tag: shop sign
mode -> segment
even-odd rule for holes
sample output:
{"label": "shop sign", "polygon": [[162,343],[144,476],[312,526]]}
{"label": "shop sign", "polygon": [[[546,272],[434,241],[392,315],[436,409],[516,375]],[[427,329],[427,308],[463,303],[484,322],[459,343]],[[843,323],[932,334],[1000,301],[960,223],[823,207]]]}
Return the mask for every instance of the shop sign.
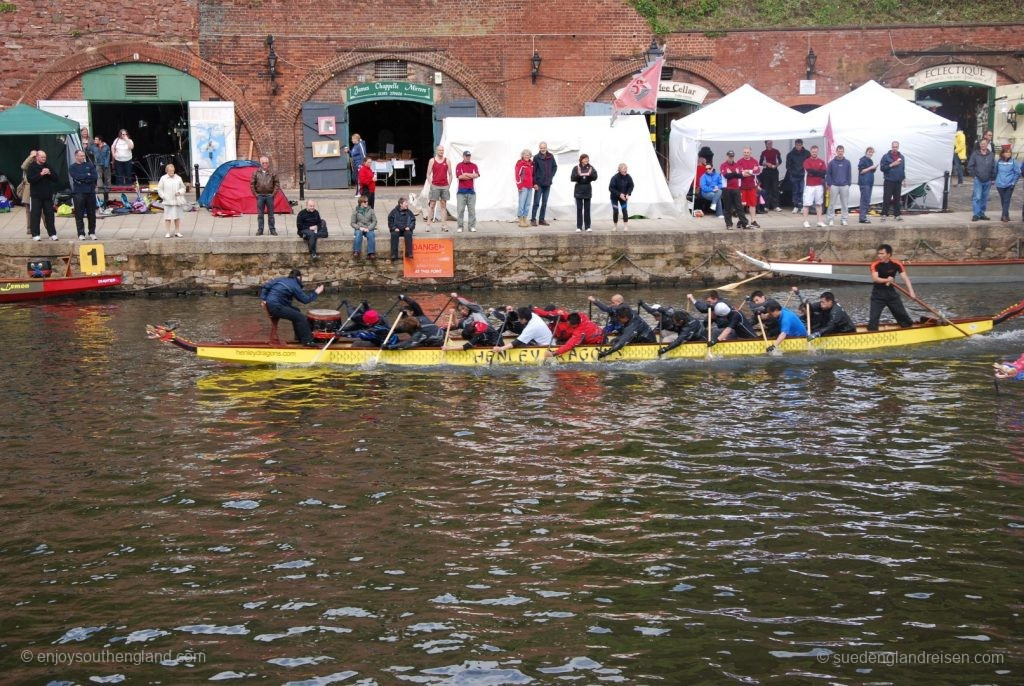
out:
{"label": "shop sign", "polygon": [[919,71],[908,80],[915,89],[919,90],[937,84],[951,82],[964,82],[992,88],[996,87],[997,79],[995,70],[978,65],[962,64],[949,64],[926,68]]}
{"label": "shop sign", "polygon": [[418,102],[434,106],[434,90],[432,86],[402,81],[379,81],[375,82],[357,84],[346,88],[346,104],[350,106],[364,102],[380,100],[404,100]]}

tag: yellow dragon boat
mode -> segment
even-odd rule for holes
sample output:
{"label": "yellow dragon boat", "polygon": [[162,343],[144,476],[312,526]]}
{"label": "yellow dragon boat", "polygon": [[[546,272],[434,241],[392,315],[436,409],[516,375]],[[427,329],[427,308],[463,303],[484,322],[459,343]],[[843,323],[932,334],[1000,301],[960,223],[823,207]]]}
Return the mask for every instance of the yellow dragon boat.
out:
{"label": "yellow dragon boat", "polygon": [[[664,355],[658,355],[658,344],[630,344],[600,360],[597,355],[610,346],[582,345],[557,358],[548,358],[547,352],[553,348],[521,347],[495,353],[489,348],[462,349],[461,343],[450,343],[446,348],[432,347],[392,350],[352,346],[348,341],[336,341],[326,348],[312,348],[295,344],[258,341],[195,342],[178,336],[169,325],[147,325],[147,336],[171,344],[205,359],[229,363],[302,366],[317,365],[342,366],[371,366],[377,364],[424,367],[444,366],[463,367],[483,367],[499,365],[536,366],[548,361],[558,364],[591,364],[682,359],[734,358],[766,355],[766,345],[760,338],[721,342],[710,348],[702,341],[681,344]],[[877,331],[869,332],[862,324],[855,333],[828,335],[812,340],[803,337],[785,339],[779,348],[783,354],[804,354],[820,352],[860,352],[953,340],[987,333],[995,326],[1024,313],[1024,300],[994,316],[939,321],[928,320],[906,328],[886,324]]]}

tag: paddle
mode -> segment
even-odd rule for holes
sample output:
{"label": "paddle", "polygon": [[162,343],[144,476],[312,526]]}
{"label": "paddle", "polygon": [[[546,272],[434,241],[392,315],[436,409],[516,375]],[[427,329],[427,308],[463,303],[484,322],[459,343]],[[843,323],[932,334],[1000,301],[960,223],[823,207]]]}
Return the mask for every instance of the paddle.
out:
{"label": "paddle", "polygon": [[[772,274],[772,271],[766,271],[751,277],[750,277],[741,281],[703,290],[733,291],[739,286],[749,282]],[[809,260],[809,255],[796,261],[802,262]]]}
{"label": "paddle", "polygon": [[711,328],[712,320],[712,307],[708,305],[707,338],[707,346],[706,359],[710,361],[713,357],[712,352],[712,326]]}
{"label": "paddle", "polygon": [[895,283],[891,285],[897,290],[911,299],[932,314],[939,318],[940,322],[950,325],[965,337],[969,337],[971,335],[965,331],[945,316],[915,296],[910,294],[907,290]]}
{"label": "paddle", "polygon": [[399,322],[405,314],[405,310],[401,310],[398,314],[382,344],[371,366],[375,366],[378,364],[384,348],[387,344]]}
{"label": "paddle", "polygon": [[[354,315],[364,306],[361,304],[350,313],[348,317],[339,327],[334,333],[325,346],[321,349],[318,352],[311,362],[307,366],[312,366],[316,364],[321,356],[333,343],[336,339],[338,335],[351,320]],[[345,301],[339,304],[340,307]]]}
{"label": "paddle", "polygon": [[448,342],[455,312],[453,309],[449,314],[448,322],[445,335],[442,346],[439,365],[444,363],[445,354]]}
{"label": "paddle", "polygon": [[808,351],[817,351],[816,347],[812,345],[811,334],[811,311],[810,302],[805,302],[805,314],[806,330],[807,334],[806,343]]}
{"label": "paddle", "polygon": [[451,295],[444,305],[435,317],[432,323],[436,324],[438,320],[450,303],[451,303],[455,296]]}
{"label": "paddle", "polygon": [[768,341],[766,333],[766,329],[764,321],[764,315],[761,313],[758,314],[758,319],[760,326],[761,331],[763,340],[767,349]]}
{"label": "paddle", "polygon": [[[510,314],[507,310],[504,314],[505,317],[503,321],[501,326],[498,331],[497,338],[498,343],[495,345],[501,344],[503,332],[508,321],[509,315]],[[495,354],[492,346],[491,354],[488,362],[488,366],[492,366]]]}

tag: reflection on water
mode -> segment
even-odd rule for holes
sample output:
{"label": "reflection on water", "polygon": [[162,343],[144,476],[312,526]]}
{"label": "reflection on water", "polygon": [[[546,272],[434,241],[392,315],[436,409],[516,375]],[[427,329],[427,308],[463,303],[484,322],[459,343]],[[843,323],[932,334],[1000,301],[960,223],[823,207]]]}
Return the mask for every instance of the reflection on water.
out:
{"label": "reflection on water", "polygon": [[[265,330],[251,298],[190,300],[105,300],[0,309],[0,334],[7,345],[0,446],[7,486],[1,498],[4,682],[193,683],[206,680],[368,684],[683,683],[1018,683],[1020,658],[1021,470],[1024,457],[1024,389],[1008,388],[997,396],[985,368],[1024,347],[1020,322],[990,337],[885,354],[565,368],[446,370],[233,369],[202,362],[143,338],[144,323],[178,318],[193,338],[256,335]],[[172,653],[157,664],[42,664],[35,655],[104,651]],[[980,654],[979,663],[918,665],[850,663],[870,651]],[[1014,294],[949,289],[931,294],[942,307],[962,315],[997,309]],[[495,299],[581,302],[581,294],[496,295]],[[654,293],[664,303],[679,293]],[[178,656],[201,652],[202,662]]]}

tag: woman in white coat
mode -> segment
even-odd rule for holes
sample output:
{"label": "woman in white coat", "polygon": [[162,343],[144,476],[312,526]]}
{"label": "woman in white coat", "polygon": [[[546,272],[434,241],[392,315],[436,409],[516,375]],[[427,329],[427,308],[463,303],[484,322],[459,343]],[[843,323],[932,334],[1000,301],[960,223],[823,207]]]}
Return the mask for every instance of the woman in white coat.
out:
{"label": "woman in white coat", "polygon": [[166,231],[165,238],[170,238],[172,234],[172,221],[173,223],[173,236],[181,238],[180,222],[186,203],[186,187],[181,177],[177,175],[173,164],[166,164],[165,173],[159,181],[157,191],[163,206]]}

